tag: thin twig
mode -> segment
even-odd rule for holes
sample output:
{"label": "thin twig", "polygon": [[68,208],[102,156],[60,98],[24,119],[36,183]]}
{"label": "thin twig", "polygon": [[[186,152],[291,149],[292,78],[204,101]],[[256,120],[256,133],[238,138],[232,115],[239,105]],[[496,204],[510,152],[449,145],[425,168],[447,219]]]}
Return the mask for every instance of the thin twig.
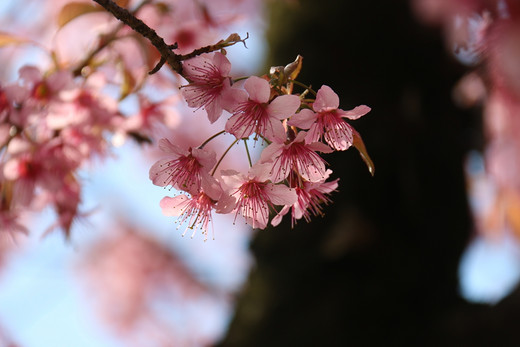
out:
{"label": "thin twig", "polygon": [[140,35],[149,40],[152,45],[155,46],[161,55],[161,59],[156,66],[149,74],[157,72],[166,62],[176,72],[182,75],[182,61],[189,59],[202,54],[220,50],[237,43],[242,42],[245,46],[245,40],[249,39],[249,34],[243,39],[237,34],[232,34],[225,40],[221,40],[215,44],[196,49],[190,53],[183,55],[176,54],[171,50],[177,48],[177,44],[171,45],[166,44],[163,38],[159,36],[156,32],[133,14],[124,8],[120,7],[113,0],[92,0],[104,8],[122,22],[127,25]]}
{"label": "thin twig", "polygon": [[93,0],[115,16],[118,19],[150,41],[153,46],[155,46],[160,53],[173,70],[180,74],[182,73],[182,65],[178,55],[171,50],[170,45],[166,44],[163,38],[159,36],[156,32],[142,21],[134,16],[127,10],[119,6],[111,0]]}

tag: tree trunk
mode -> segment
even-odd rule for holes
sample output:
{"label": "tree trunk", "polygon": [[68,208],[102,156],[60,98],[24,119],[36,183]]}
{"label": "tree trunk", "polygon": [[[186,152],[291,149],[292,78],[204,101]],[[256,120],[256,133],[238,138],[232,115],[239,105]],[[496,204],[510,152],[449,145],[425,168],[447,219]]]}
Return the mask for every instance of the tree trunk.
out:
{"label": "tree trunk", "polygon": [[[371,177],[355,149],[326,155],[334,178],[340,177],[339,191],[332,196],[334,202],[325,208],[325,218],[316,218],[309,224],[302,221],[291,231],[288,217],[280,227],[257,232],[251,247],[257,262],[242,293],[228,333],[219,346],[275,346],[412,345],[416,346],[515,340],[518,332],[501,340],[491,333],[507,331],[498,324],[491,324],[497,310],[508,311],[499,305],[493,308],[465,303],[459,296],[457,271],[460,257],[471,235],[472,228],[465,189],[463,162],[468,149],[482,146],[480,115],[455,108],[451,96],[452,87],[466,70],[449,55],[438,30],[426,27],[414,19],[407,0],[270,1],[269,65],[286,65],[300,53],[303,57],[303,70],[298,79],[317,88],[326,83],[339,95],[342,109],[349,109],[363,103],[373,108],[369,114],[351,123],[361,134],[376,166],[375,177]],[[519,315],[511,309],[507,317]]]}

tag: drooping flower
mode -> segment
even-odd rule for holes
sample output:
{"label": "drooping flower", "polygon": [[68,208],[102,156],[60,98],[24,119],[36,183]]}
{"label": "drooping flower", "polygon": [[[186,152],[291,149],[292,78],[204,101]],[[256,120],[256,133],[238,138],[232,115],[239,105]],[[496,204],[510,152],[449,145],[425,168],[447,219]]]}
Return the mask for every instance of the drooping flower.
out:
{"label": "drooping flower", "polygon": [[[291,226],[293,228],[297,221],[303,217],[306,222],[310,222],[311,216],[323,216],[322,206],[323,204],[328,205],[331,201],[328,195],[337,189],[339,179],[335,179],[335,180],[327,182],[324,180],[321,182],[304,182],[302,186],[294,188],[297,196],[297,201],[293,204],[284,206],[276,216],[272,219],[271,224],[276,227],[281,221],[284,215],[291,211]],[[327,174],[330,174],[331,170],[327,170]]]}
{"label": "drooping flower", "polygon": [[294,95],[284,95],[276,97],[270,102],[271,89],[268,81],[256,76],[250,76],[243,85],[249,96],[244,93],[236,95],[237,104],[232,112],[233,114],[227,122],[225,127],[226,131],[232,134],[237,138],[245,138],[254,133],[263,136],[272,141],[276,139],[283,141],[285,140],[285,131],[281,121],[289,117],[295,113],[300,105],[300,100],[298,96]]}
{"label": "drooping flower", "polygon": [[150,168],[149,177],[155,185],[163,187],[172,187],[189,193],[195,195],[202,189],[210,196],[214,197],[218,194],[215,190],[216,180],[209,174],[209,170],[216,164],[216,153],[197,148],[191,148],[185,149],[172,143],[166,139],[159,140],[159,148],[164,152],[169,154],[171,158],[162,159],[158,161]]}
{"label": "drooping flower", "polygon": [[192,239],[198,229],[200,228],[204,236],[204,241],[206,241],[208,236],[208,226],[212,219],[212,210],[215,202],[210,197],[202,191],[200,193],[192,197],[183,194],[172,197],[165,197],[161,200],[160,205],[165,216],[178,216],[181,224],[187,221],[188,225],[186,229],[182,235],[184,236],[189,228],[193,230]]}
{"label": "drooping flower", "polygon": [[17,237],[17,234],[23,234],[27,235],[28,231],[26,227],[20,223],[20,219],[19,211],[16,211],[0,209],[0,225],[3,227],[0,230],[0,244],[5,240],[2,240],[6,237],[13,239],[13,238]]}
{"label": "drooping flower", "polygon": [[292,171],[307,181],[318,182],[327,177],[324,159],[316,151],[327,153],[331,151],[330,147],[322,143],[318,142],[307,144],[304,141],[307,133],[301,130],[292,141],[286,144],[274,142],[262,151],[260,161],[264,163],[270,163],[271,167],[270,174],[270,180],[275,183],[286,179]]}
{"label": "drooping flower", "polygon": [[69,159],[63,152],[64,147],[61,142],[56,140],[47,142],[42,144],[32,144],[24,139],[14,138],[9,144],[8,151],[10,158],[5,163],[2,168],[3,178],[14,183],[14,191],[15,199],[17,203],[25,206],[29,205],[33,198],[37,186],[45,190],[56,192],[63,186],[64,177],[79,165]]}
{"label": "drooping flower", "polygon": [[187,60],[183,65],[183,73],[190,83],[182,87],[182,94],[186,100],[189,107],[198,108],[204,108],[208,114],[208,118],[212,124],[220,117],[224,109],[228,109],[228,105],[232,102],[234,90],[232,90],[230,77],[228,76],[231,69],[231,63],[222,53],[216,52],[210,57],[207,53]]}
{"label": "drooping flower", "polygon": [[232,211],[235,200],[230,195],[226,194],[219,183],[215,181],[216,183],[211,192],[211,196],[202,189],[197,193],[190,196],[182,194],[172,197],[165,197],[160,201],[160,206],[164,215],[169,216],[175,216],[179,217],[178,222],[181,224],[188,222],[187,228],[182,235],[184,236],[189,228],[193,230],[192,238],[198,229],[202,230],[206,242],[208,235],[208,227],[212,219],[212,212],[214,209],[216,213],[228,213]]}
{"label": "drooping flower", "polygon": [[319,141],[323,139],[332,149],[342,151],[348,149],[353,143],[353,129],[343,118],[347,118],[354,121],[370,111],[370,107],[363,105],[358,106],[351,110],[345,111],[339,108],[339,97],[330,87],[323,85],[318,91],[313,107],[313,111],[308,109],[304,109],[290,119],[288,123],[289,125],[298,127],[302,129],[309,129],[306,139],[306,143],[311,143]]}
{"label": "drooping flower", "polygon": [[296,202],[297,197],[294,190],[282,184],[274,184],[268,181],[269,171],[268,166],[261,164],[255,164],[249,171],[247,175],[243,175],[233,170],[222,170],[222,179],[229,188],[230,195],[236,199],[234,206],[235,216],[241,215],[245,218],[246,222],[254,228],[264,229],[268,224],[270,209],[274,209],[274,205],[291,205]]}
{"label": "drooping flower", "polygon": [[79,208],[81,201],[81,184],[70,174],[65,180],[61,189],[54,194],[53,199],[53,204],[58,218],[55,226],[51,226],[48,230],[47,233],[51,231],[55,227],[59,227],[63,232],[66,238],[69,239],[71,234],[71,229],[74,222],[77,218],[81,216]]}

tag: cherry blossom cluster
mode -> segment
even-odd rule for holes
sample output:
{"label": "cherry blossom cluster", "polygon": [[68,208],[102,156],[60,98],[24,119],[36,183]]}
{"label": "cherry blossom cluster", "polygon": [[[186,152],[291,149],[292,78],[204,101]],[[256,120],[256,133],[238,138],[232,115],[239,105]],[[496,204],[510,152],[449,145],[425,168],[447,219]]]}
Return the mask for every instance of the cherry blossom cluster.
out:
{"label": "cherry blossom cluster", "polygon": [[58,219],[55,226],[63,229],[68,236],[73,219],[78,215],[81,187],[77,175],[78,168],[87,160],[96,155],[103,156],[107,149],[106,132],[113,132],[120,122],[116,104],[100,95],[94,86],[75,83],[72,74],[67,71],[58,71],[44,77],[38,68],[31,66],[24,66],[20,71],[20,77],[18,82],[0,87],[0,145],[2,149],[2,160],[0,164],[0,189],[2,196],[0,207],[0,220],[4,231],[25,231],[25,227],[18,220],[19,213],[24,210],[40,209],[50,204],[56,212]]}
{"label": "cherry blossom cluster", "polygon": [[[199,280],[185,264],[185,260],[163,243],[153,237],[149,232],[130,227],[122,225],[113,226],[109,236],[91,245],[74,268],[74,273],[85,287],[85,293],[89,300],[92,313],[97,315],[103,326],[120,338],[124,345],[133,346],[198,346],[205,345],[207,341],[216,339],[215,334],[204,329],[208,321],[213,323],[218,318],[221,307],[229,304],[216,288]],[[200,305],[201,300],[204,304],[204,318],[202,323],[199,315],[193,312],[193,307]],[[197,324],[185,323],[197,320]],[[181,317],[183,324],[179,324],[179,315]]]}
{"label": "cherry blossom cluster", "polygon": [[[183,6],[172,7],[163,2],[94,0],[99,6],[87,1],[60,4],[56,15],[59,37],[81,18],[96,28],[97,44],[78,56],[57,47],[46,50],[51,62],[45,67],[23,66],[15,83],[0,83],[0,219],[2,230],[27,232],[20,218],[25,211],[53,207],[58,221],[49,230],[60,227],[68,238],[74,220],[80,215],[82,185],[78,171],[97,158],[107,157],[113,144],[132,138],[141,143],[157,143],[167,157],[154,164],[150,171],[150,179],[159,186],[172,188],[180,192],[177,196],[164,198],[160,204],[165,215],[176,216],[194,230],[202,229],[206,239],[213,212],[241,217],[254,228],[265,229],[269,223],[277,226],[285,214],[290,214],[291,224],[322,214],[322,206],[330,202],[330,194],[337,189],[339,179],[333,179],[323,155],[355,146],[373,174],[373,167],[360,136],[349,123],[370,111],[369,107],[362,105],[347,111],[340,109],[339,96],[326,84],[316,91],[296,80],[302,66],[301,56],[285,67],[273,67],[268,75],[237,78],[230,77],[231,65],[224,48],[245,40],[235,33],[215,43],[215,29],[232,22],[235,17],[231,14],[217,15],[219,1],[205,3],[189,1]],[[172,106],[178,106],[176,95],[155,101],[146,90],[147,86],[173,89],[183,83],[179,91],[189,107],[206,111],[209,125],[226,120],[221,130],[194,148],[178,138],[165,139],[163,134],[180,125],[194,126],[181,118]],[[228,165],[224,159],[237,143],[244,144],[249,170],[245,171]],[[28,44],[31,40],[1,33],[0,46]],[[221,135],[232,136],[229,147],[216,152],[208,144]],[[138,105],[135,115],[121,110],[120,101],[134,97]],[[248,145],[251,141],[255,148],[264,147],[258,159],[253,160]],[[155,30],[140,20],[137,15],[154,25]],[[119,92],[109,93],[106,88],[116,86]],[[172,70],[161,69],[166,63]]]}
{"label": "cherry blossom cluster", "polygon": [[[344,151],[355,145],[373,174],[373,165],[366,151],[360,136],[348,121],[356,120],[370,111],[369,106],[361,105],[347,111],[340,109],[339,96],[326,84],[316,91],[295,80],[302,66],[302,57],[284,67],[273,67],[266,76],[234,79],[230,76],[231,64],[225,55],[220,52],[199,55],[183,62],[183,75],[188,83],[180,88],[189,107],[206,110],[208,122],[214,123],[222,117],[227,118],[223,129],[196,147],[188,147],[171,139],[161,138],[159,146],[166,156],[151,167],[149,177],[155,185],[172,188],[180,192],[177,196],[163,198],[159,203],[165,216],[177,216],[181,223],[187,222],[187,229],[202,230],[206,240],[213,213],[234,214],[235,220],[240,217],[253,228],[264,229],[271,223],[274,227],[280,223],[284,215],[290,214],[292,226],[302,218],[309,221],[312,216],[323,215],[323,205],[331,201],[329,195],[338,188],[338,179],[331,179],[331,171],[322,155],[335,151]],[[232,167],[221,167],[222,160],[233,146],[242,141],[248,154],[243,158],[249,162],[249,170],[243,173]],[[230,146],[218,153],[205,147],[214,138],[224,134],[232,134]],[[256,163],[252,161],[247,142],[265,145]],[[303,91],[296,92],[297,87]]]}
{"label": "cherry blossom cluster", "polygon": [[[83,188],[82,171],[97,160],[111,156],[113,147],[131,138],[142,146],[156,141],[181,123],[179,108],[180,93],[157,97],[151,90],[176,90],[179,85],[179,74],[166,69],[160,70],[163,54],[141,34],[133,31],[92,0],[53,0],[41,5],[45,23],[34,23],[34,27],[25,28],[26,23],[20,23],[22,30],[13,23],[12,32],[0,30],[0,55],[5,71],[0,82],[0,226],[1,236],[13,236],[15,232],[28,233],[27,220],[32,212],[50,208],[56,213],[56,222],[46,230],[61,229],[68,239],[75,220],[87,214],[81,204]],[[242,40],[238,35],[230,35],[227,40],[216,41],[222,34],[222,28],[234,23],[247,12],[255,13],[256,0],[244,0],[232,8],[227,0],[204,2],[186,0],[166,1],[144,0],[103,1],[115,6],[137,22],[137,15],[155,28],[166,41],[176,43],[167,47],[170,53],[174,47],[178,61],[194,56],[203,51],[219,50]],[[36,62],[22,66],[15,77],[6,76],[17,62],[7,58],[10,51],[16,52],[16,57],[34,53],[36,47],[43,57]],[[131,100],[136,106],[129,110],[121,106],[121,101]]]}

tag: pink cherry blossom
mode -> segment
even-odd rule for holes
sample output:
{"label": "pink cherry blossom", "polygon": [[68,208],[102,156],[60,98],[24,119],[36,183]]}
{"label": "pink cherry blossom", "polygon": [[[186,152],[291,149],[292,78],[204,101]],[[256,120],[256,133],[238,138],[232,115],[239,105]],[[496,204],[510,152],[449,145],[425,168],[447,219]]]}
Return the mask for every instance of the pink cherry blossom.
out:
{"label": "pink cherry blossom", "polygon": [[179,217],[178,222],[181,224],[188,221],[187,227],[183,234],[183,237],[189,228],[193,230],[192,239],[198,229],[202,230],[205,242],[208,237],[208,227],[212,219],[212,211],[214,210],[218,213],[228,213],[232,210],[234,199],[227,195],[220,188],[219,200],[215,200],[206,193],[202,191],[190,197],[184,194],[181,194],[174,197],[165,197],[160,201],[160,206],[164,215],[169,216],[175,216]]}
{"label": "pink cherry blossom", "polygon": [[26,234],[27,236],[28,232],[26,227],[20,224],[20,216],[18,211],[14,211],[10,209],[0,209],[0,225],[3,227],[0,230],[0,243],[3,243],[3,238],[7,237],[11,238],[15,238],[18,233]]}
{"label": "pink cherry blossom", "polygon": [[196,148],[191,148],[186,149],[171,143],[168,139],[160,139],[159,146],[162,151],[169,154],[170,158],[163,159],[158,161],[150,168],[149,175],[150,180],[157,186],[166,187],[170,186],[176,189],[182,190],[195,195],[202,189],[211,197],[218,198],[219,192],[215,190],[216,180],[209,174],[209,170],[216,164],[216,154],[212,151]]}
{"label": "pink cherry blossom", "polygon": [[47,229],[44,234],[46,235],[57,229],[61,229],[66,239],[70,239],[73,223],[80,218],[85,216],[85,214],[80,212],[81,196],[81,185],[71,173],[68,176],[64,177],[61,186],[57,189],[44,191],[39,198],[40,202],[52,206],[57,216],[57,220],[49,227]]}
{"label": "pink cherry blossom", "polygon": [[282,184],[274,184],[268,181],[269,170],[267,166],[259,164],[255,164],[249,171],[247,175],[241,174],[233,170],[222,170],[222,178],[226,185],[230,187],[229,191],[232,197],[236,198],[236,203],[234,209],[236,216],[240,214],[245,218],[246,222],[254,228],[264,229],[268,224],[270,209],[274,209],[274,205],[291,205],[296,202],[297,197],[294,190]]}
{"label": "pink cherry blossom", "polygon": [[[294,188],[297,195],[297,201],[293,204],[284,206],[277,215],[273,218],[271,224],[276,227],[281,221],[284,215],[291,211],[291,225],[293,228],[297,221],[303,217],[306,222],[310,222],[311,214],[314,216],[323,216],[322,206],[323,204],[328,205],[332,200],[327,196],[329,194],[337,189],[339,179],[327,182],[304,182],[302,187],[298,187]],[[327,173],[331,173],[329,169]]]}
{"label": "pink cherry blossom", "polygon": [[64,178],[66,176],[79,165],[65,156],[63,152],[63,147],[58,139],[41,144],[31,144],[27,141],[16,138],[9,143],[8,151],[10,158],[3,167],[3,177],[13,182],[16,203],[28,206],[32,199],[37,186],[45,190],[51,191],[55,191],[62,187]]}
{"label": "pink cherry blossom", "polygon": [[190,83],[182,87],[182,94],[190,107],[197,108],[204,108],[207,112],[209,121],[213,123],[220,117],[223,111],[230,102],[228,99],[232,100],[234,90],[231,90],[231,82],[228,75],[231,69],[231,62],[221,53],[217,52],[211,57],[207,54],[201,55],[188,60],[183,65],[183,74]]}
{"label": "pink cherry blossom", "polygon": [[293,172],[307,181],[317,182],[322,180],[327,177],[324,159],[316,152],[318,151],[327,153],[331,152],[330,147],[322,143],[318,142],[307,144],[304,141],[307,132],[301,131],[297,135],[289,144],[274,142],[262,151],[260,161],[272,165],[270,178],[272,182],[279,182],[285,179]]}
{"label": "pink cherry blossom", "polygon": [[364,105],[358,106],[351,110],[347,111],[339,109],[339,97],[330,87],[323,85],[318,91],[313,107],[314,112],[308,109],[304,109],[292,117],[287,124],[298,127],[302,129],[309,129],[306,139],[306,143],[312,143],[324,139],[332,149],[342,151],[347,149],[353,144],[353,129],[343,118],[354,120],[359,118],[370,111],[370,107]]}
{"label": "pink cherry blossom", "polygon": [[13,202],[14,193],[13,190],[13,182],[6,181],[0,169],[0,192],[1,196],[0,201],[0,247],[3,243],[2,238],[6,237],[13,238],[18,233],[28,234],[28,230],[20,223],[22,209],[17,208]]}
{"label": "pink cherry blossom", "polygon": [[31,155],[27,153],[23,153],[23,154],[7,161],[3,167],[3,177],[13,182],[15,194],[15,202],[24,205],[29,204],[33,197],[37,181],[39,180],[44,173],[39,162],[34,160]]}
{"label": "pink cherry blossom", "polygon": [[206,241],[208,236],[208,225],[212,220],[212,212],[215,202],[205,193],[202,191],[194,196],[190,197],[183,194],[172,197],[165,197],[160,201],[160,206],[165,216],[176,216],[180,217],[178,221],[180,223],[188,222],[188,226],[182,235],[184,236],[189,228],[193,230],[192,239],[198,229],[201,229],[204,236],[204,241]]}
{"label": "pink cherry blossom", "polygon": [[44,76],[40,69],[34,66],[25,65],[19,71],[21,85],[29,89],[32,102],[36,102],[44,105],[54,99],[59,98],[59,94],[61,91],[70,89],[73,85],[73,81],[72,72],[65,70],[59,70],[53,73],[48,76]]}
{"label": "pink cherry blossom", "polygon": [[178,99],[177,97],[173,97],[160,101],[155,102],[151,100],[143,94],[138,94],[139,108],[139,112],[131,116],[125,118],[121,124],[121,128],[128,133],[136,132],[140,134],[151,136],[159,133],[166,126],[173,129],[180,124],[181,120],[179,113],[175,109]]}
{"label": "pink cherry blossom", "polygon": [[100,128],[104,130],[113,130],[114,118],[119,117],[117,110],[118,106],[115,100],[101,93],[95,89],[98,86],[81,86],[71,90],[66,90],[61,92],[59,102],[54,102],[49,105],[49,111],[46,119],[48,127],[52,129],[62,129],[69,126],[75,126],[86,127],[88,132],[91,127]]}
{"label": "pink cherry blossom", "polygon": [[29,96],[30,92],[28,89],[17,84],[12,84],[14,85],[0,86],[0,123],[8,122],[12,124],[20,126],[24,123],[20,117],[18,108]]}
{"label": "pink cherry blossom", "polygon": [[198,336],[185,338],[186,325],[178,328],[179,324],[172,324],[165,312],[174,312],[184,319],[190,315],[186,312],[195,301],[211,297],[211,288],[199,281],[197,277],[185,264],[185,260],[162,240],[154,237],[150,230],[130,226],[120,222],[105,228],[105,237],[99,238],[85,246],[74,268],[79,280],[85,281],[85,294],[92,298],[91,305],[108,331],[112,330],[125,338],[123,345],[130,346],[199,346],[204,344]]}
{"label": "pink cherry blossom", "polygon": [[285,130],[281,122],[295,113],[300,105],[300,100],[298,96],[294,95],[284,95],[276,97],[269,103],[271,93],[271,89],[268,81],[256,76],[252,76],[244,82],[244,87],[250,96],[248,97],[244,94],[237,94],[237,105],[232,112],[233,116],[228,120],[225,127],[226,131],[236,136],[236,138],[246,138],[255,133],[272,141],[276,139],[283,141],[285,140]]}

